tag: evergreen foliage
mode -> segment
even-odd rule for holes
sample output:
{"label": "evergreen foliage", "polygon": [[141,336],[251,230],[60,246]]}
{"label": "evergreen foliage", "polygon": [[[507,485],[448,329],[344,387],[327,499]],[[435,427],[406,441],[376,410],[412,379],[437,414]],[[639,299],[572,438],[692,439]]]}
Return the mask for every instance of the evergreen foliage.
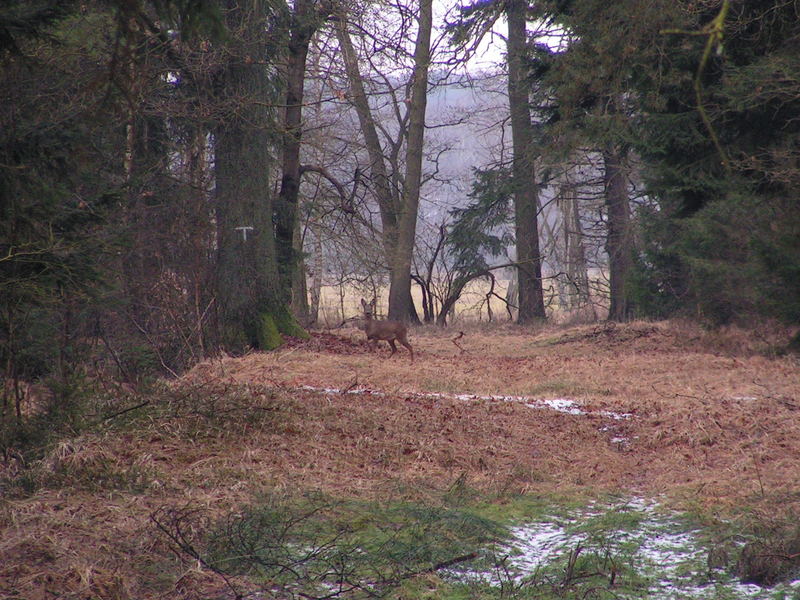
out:
{"label": "evergreen foliage", "polygon": [[476,549],[507,536],[505,527],[466,508],[417,504],[407,502],[381,503],[335,500],[316,493],[302,498],[287,498],[273,495],[222,518],[202,532],[197,530],[196,516],[190,511],[170,511],[155,515],[159,528],[169,536],[176,548],[196,558],[213,570],[227,577],[246,573],[260,589],[285,597],[325,598],[348,597],[384,597],[411,579],[446,569],[456,573],[479,557]]}
{"label": "evergreen foliage", "polygon": [[510,231],[513,188],[511,174],[507,168],[485,169],[473,170],[474,178],[469,196],[471,203],[462,208],[455,208],[450,211],[453,223],[449,230],[447,238],[448,253],[453,261],[454,268],[462,275],[485,270],[488,266],[485,256],[499,257],[514,242]]}
{"label": "evergreen foliage", "polygon": [[[675,59],[663,65],[660,78],[640,87],[646,113],[641,122],[642,141],[639,148],[646,163],[648,188],[660,207],[651,213],[642,278],[662,297],[654,303],[697,314],[712,323],[724,323],[761,314],[798,322],[800,295],[796,271],[800,256],[800,214],[797,210],[797,144],[800,110],[800,71],[796,40],[800,30],[793,5],[754,1],[735,4],[725,21],[725,42],[718,45],[715,58],[699,72],[697,62],[688,60],[684,45],[697,46],[692,39],[677,47],[667,37],[660,43]],[[696,76],[702,81],[702,100],[724,152],[723,156],[703,127],[690,89]],[[711,10],[685,22],[686,29],[698,29],[716,14]],[[671,300],[662,298],[676,291],[686,294]]]}
{"label": "evergreen foliage", "polygon": [[509,169],[499,167],[494,169],[474,170],[474,178],[469,196],[471,202],[463,208],[454,208],[449,212],[453,222],[445,238],[446,255],[452,263],[453,276],[442,304],[437,320],[437,324],[444,325],[448,315],[468,284],[477,278],[490,276],[493,266],[487,263],[486,257],[497,257],[505,253],[508,247],[513,244],[513,237],[511,233],[513,196],[513,182]]}
{"label": "evergreen foliage", "polygon": [[[173,374],[219,348],[275,347],[283,340],[262,327],[267,315],[283,334],[303,335],[281,299],[289,295],[277,289],[277,269],[272,234],[271,171],[277,137],[273,106],[282,85],[276,68],[287,32],[287,6],[279,2],[262,2],[260,18],[249,22],[262,39],[245,38],[243,31],[224,22],[225,6],[203,0],[153,0],[144,3],[9,2],[0,7],[0,68],[4,81],[0,111],[0,362],[5,383],[0,398],[0,425],[24,431],[23,407],[28,383],[45,382],[54,399],[51,407],[66,413],[87,382],[111,375],[135,383],[155,374]],[[237,313],[240,323],[228,322],[219,274],[222,262],[218,190],[227,157],[239,205],[235,226],[248,225],[247,207],[261,207],[261,228],[250,239],[264,242],[265,251],[247,254],[248,265],[228,270],[227,290],[254,301]],[[240,86],[226,85],[225,70],[236,77],[257,74]],[[233,137],[227,146],[219,143],[222,131]]]}
{"label": "evergreen foliage", "polygon": [[800,31],[795,4],[756,0],[733,3],[723,0],[698,6],[683,2],[625,0],[616,3],[556,1],[539,4],[549,18],[561,23],[571,40],[567,50],[554,56],[542,79],[557,101],[557,122],[554,131],[560,144],[591,141],[600,149],[608,143],[635,151],[644,180],[645,201],[635,209],[640,228],[635,266],[625,289],[640,314],[662,317],[681,312],[717,324],[767,315],[797,323],[799,299],[797,281],[799,214],[796,207],[800,81],[797,41]]}
{"label": "evergreen foliage", "polygon": [[[79,344],[87,334],[85,317],[108,284],[106,257],[118,240],[109,227],[108,217],[119,198],[120,188],[108,166],[116,139],[96,129],[88,113],[99,114],[86,104],[82,85],[95,74],[83,60],[63,60],[63,52],[74,49],[84,29],[64,10],[59,10],[60,20],[45,20],[52,27],[47,34],[56,45],[26,46],[23,39],[15,38],[15,53],[4,56],[2,64],[8,91],[14,90],[0,115],[0,356],[6,377],[32,379],[56,373],[66,378],[69,365],[80,360]],[[24,30],[36,39],[44,33],[38,28]]]}

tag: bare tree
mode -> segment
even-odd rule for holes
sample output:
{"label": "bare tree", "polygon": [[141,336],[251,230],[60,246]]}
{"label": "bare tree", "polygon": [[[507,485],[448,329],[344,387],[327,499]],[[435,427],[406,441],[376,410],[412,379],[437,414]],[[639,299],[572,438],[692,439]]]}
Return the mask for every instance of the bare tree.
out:
{"label": "bare tree", "polygon": [[[382,229],[382,240],[390,274],[389,317],[393,319],[419,321],[410,296],[411,269],[421,188],[423,180],[423,149],[428,86],[428,71],[431,59],[432,0],[421,0],[416,16],[417,31],[410,79],[405,84],[406,98],[401,102],[393,102],[392,108],[397,124],[397,137],[392,136],[371,106],[356,52],[348,28],[348,14],[340,10],[337,16],[336,31],[350,88],[349,98],[356,111],[369,162],[367,173],[379,210]],[[384,74],[380,74],[390,96],[395,97],[396,85]],[[382,146],[380,133],[388,141],[387,150]],[[403,147],[405,151],[404,161],[400,161]]]}
{"label": "bare tree", "polygon": [[432,0],[419,0],[418,30],[414,54],[414,64],[411,83],[411,95],[409,103],[409,120],[406,150],[406,170],[401,211],[399,215],[397,243],[390,265],[391,275],[389,302],[389,319],[406,320],[412,313],[413,305],[410,294],[411,276],[411,268],[422,179],[423,148],[428,87],[428,73],[431,57]]}

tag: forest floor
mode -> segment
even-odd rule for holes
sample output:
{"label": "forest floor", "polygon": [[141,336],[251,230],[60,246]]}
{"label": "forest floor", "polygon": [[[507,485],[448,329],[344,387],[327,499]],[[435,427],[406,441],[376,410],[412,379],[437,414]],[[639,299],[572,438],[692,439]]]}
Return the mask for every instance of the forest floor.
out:
{"label": "forest floor", "polygon": [[102,427],[61,443],[42,460],[29,493],[19,493],[21,475],[6,460],[5,481],[17,481],[0,492],[0,597],[11,598],[223,598],[218,579],[196,563],[176,557],[152,517],[167,506],[198,506],[213,516],[233,510],[265,490],[320,491],[340,497],[378,498],[394,495],[427,495],[462,480],[481,492],[595,497],[609,493],[656,499],[674,509],[730,514],[743,510],[769,518],[800,512],[800,359],[776,352],[788,332],[728,329],[712,332],[678,322],[636,322],[522,330],[512,325],[470,327],[454,342],[459,331],[421,328],[409,332],[417,359],[412,363],[404,348],[390,358],[387,345],[373,351],[356,328],[314,333],[310,340],[292,340],[279,351],[205,361],[134,411],[115,410]]}

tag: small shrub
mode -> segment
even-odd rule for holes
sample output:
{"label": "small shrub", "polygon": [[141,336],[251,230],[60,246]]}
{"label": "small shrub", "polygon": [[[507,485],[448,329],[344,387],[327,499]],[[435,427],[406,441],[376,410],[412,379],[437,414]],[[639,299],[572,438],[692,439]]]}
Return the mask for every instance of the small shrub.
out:
{"label": "small shrub", "polygon": [[87,426],[92,398],[95,392],[84,378],[76,376],[59,380],[51,379],[46,381],[43,387],[46,392],[38,396],[27,394],[23,401],[21,419],[6,413],[0,421],[0,451],[6,454],[12,451],[21,453],[27,461],[42,457],[45,446],[64,436],[79,433]]}
{"label": "small shrub", "polygon": [[795,526],[790,528],[769,532],[760,536],[744,545],[735,567],[735,573],[743,583],[750,583],[768,587],[794,578],[800,575],[800,527]]}
{"label": "small shrub", "polygon": [[123,372],[137,378],[144,376],[153,376],[161,372],[162,367],[157,353],[152,346],[131,344],[123,348],[119,354],[119,359]]}
{"label": "small shrub", "polygon": [[[505,535],[505,530],[497,524],[465,510],[408,503],[385,504],[334,500],[318,495],[311,495],[301,498],[271,497],[237,511],[213,523],[204,522],[196,510],[165,510],[154,516],[156,524],[181,551],[202,561],[215,571],[226,576],[245,575],[275,596],[335,597],[356,594],[379,597],[412,579],[446,569],[455,569],[477,558],[476,549]],[[188,534],[199,529],[206,531],[205,537]]]}

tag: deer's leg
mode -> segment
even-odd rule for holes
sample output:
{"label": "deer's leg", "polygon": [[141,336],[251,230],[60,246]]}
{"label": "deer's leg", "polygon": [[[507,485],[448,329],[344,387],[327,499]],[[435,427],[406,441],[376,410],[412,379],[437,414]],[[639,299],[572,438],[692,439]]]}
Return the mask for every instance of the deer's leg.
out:
{"label": "deer's leg", "polygon": [[391,347],[391,352],[390,357],[394,355],[395,354],[397,350],[395,342],[393,339],[388,339],[390,340],[387,340]]}
{"label": "deer's leg", "polygon": [[398,338],[398,340],[403,346],[407,348],[410,354],[411,360],[413,363],[414,359],[414,355],[413,348],[404,336],[403,338]]}

